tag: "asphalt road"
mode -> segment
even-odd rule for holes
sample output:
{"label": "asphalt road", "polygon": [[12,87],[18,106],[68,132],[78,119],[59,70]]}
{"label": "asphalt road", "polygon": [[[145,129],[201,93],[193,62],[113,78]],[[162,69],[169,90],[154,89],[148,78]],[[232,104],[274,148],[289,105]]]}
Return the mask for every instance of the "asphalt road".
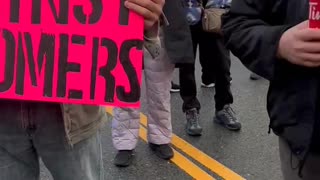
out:
{"label": "asphalt road", "polygon": [[[241,132],[230,132],[213,123],[214,107],[214,89],[204,89],[200,87],[200,82],[201,70],[199,64],[197,64],[198,97],[202,105],[201,114],[201,123],[204,128],[204,132],[202,136],[197,138],[187,136],[184,130],[185,124],[185,116],[181,110],[182,102],[179,93],[172,95],[172,116],[173,130],[176,135],[186,141],[191,145],[227,167],[227,169],[231,170],[248,180],[281,180],[281,175],[279,162],[277,137],[268,134],[268,121],[265,104],[266,94],[268,82],[264,80],[253,81],[249,80],[250,72],[243,67],[236,58],[233,57],[232,64],[232,79],[233,77],[232,90],[235,100],[233,107],[243,126]],[[112,147],[110,127],[110,122],[103,130],[103,146],[106,180],[190,180],[195,178],[190,175],[190,170],[184,170],[179,166],[184,163],[168,162],[159,159],[149,150],[147,145],[142,139],[136,150],[136,157],[132,166],[127,168],[116,168],[113,164],[113,158],[116,152]],[[193,160],[185,153],[181,154],[189,159],[211,176],[217,179],[223,179],[213,172],[208,170],[204,165]],[[41,172],[42,180],[51,179],[49,173],[44,168]],[[178,81],[176,72],[175,82],[179,82]],[[143,106],[142,111],[147,107]],[[141,98],[143,103],[145,98]]]}

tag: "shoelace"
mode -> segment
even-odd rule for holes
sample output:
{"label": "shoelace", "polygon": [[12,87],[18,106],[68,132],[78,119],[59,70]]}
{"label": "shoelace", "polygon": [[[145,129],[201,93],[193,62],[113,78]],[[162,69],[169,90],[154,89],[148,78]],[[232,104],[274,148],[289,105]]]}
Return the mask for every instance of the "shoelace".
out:
{"label": "shoelace", "polygon": [[235,112],[234,111],[231,107],[226,107],[228,108],[225,108],[227,118],[231,121],[230,122],[234,123],[233,122],[235,121],[234,116]]}
{"label": "shoelace", "polygon": [[195,112],[189,112],[188,115],[190,116],[190,120],[192,125],[196,126],[199,124],[197,122],[198,118],[198,114]]}

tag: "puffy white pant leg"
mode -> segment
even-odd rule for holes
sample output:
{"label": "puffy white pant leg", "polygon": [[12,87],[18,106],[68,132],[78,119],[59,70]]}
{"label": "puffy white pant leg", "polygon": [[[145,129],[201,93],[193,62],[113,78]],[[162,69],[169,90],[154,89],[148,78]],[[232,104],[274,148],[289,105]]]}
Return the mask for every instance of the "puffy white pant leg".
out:
{"label": "puffy white pant leg", "polygon": [[172,78],[174,70],[174,64],[171,64],[170,60],[162,44],[160,55],[156,59],[152,59],[148,52],[145,57],[144,65],[144,69],[146,88],[147,105],[148,129],[148,142],[156,144],[167,144],[171,142],[172,131],[171,118],[171,103],[170,101],[171,97],[170,93],[171,85]]}
{"label": "puffy white pant leg", "polygon": [[112,138],[114,147],[118,150],[131,150],[135,149],[136,146],[139,138],[139,130],[140,124],[139,126],[140,116],[140,110],[138,109],[126,108],[114,108],[113,110],[113,114],[114,116],[112,122]]}
{"label": "puffy white pant leg", "polygon": [[[171,82],[174,70],[174,64],[171,64],[168,56],[164,48],[162,46],[160,54],[156,59],[153,59],[149,53],[145,50],[144,65],[144,74],[146,86],[146,93],[148,113],[147,111],[148,119],[148,141],[155,144],[166,144],[171,142],[172,127],[171,122],[171,115],[170,94]],[[118,150],[131,150],[135,148],[138,141],[139,131],[140,109],[122,108],[114,108],[114,116],[112,124],[112,134],[114,147]]]}

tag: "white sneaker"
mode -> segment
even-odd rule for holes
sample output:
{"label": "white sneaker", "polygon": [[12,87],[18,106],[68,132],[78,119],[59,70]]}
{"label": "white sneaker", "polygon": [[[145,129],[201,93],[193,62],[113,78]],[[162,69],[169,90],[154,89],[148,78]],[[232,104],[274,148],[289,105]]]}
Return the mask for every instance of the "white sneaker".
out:
{"label": "white sneaker", "polygon": [[171,87],[170,92],[173,93],[180,92],[180,86],[172,82],[171,83]]}
{"label": "white sneaker", "polygon": [[211,88],[215,87],[215,83],[205,84],[202,82],[201,85],[201,87],[206,88]]}

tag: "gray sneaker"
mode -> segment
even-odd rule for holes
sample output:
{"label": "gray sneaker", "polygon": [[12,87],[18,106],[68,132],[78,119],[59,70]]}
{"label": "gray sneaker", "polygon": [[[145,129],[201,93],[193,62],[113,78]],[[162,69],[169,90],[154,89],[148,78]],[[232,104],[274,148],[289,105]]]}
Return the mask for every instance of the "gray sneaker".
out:
{"label": "gray sneaker", "polygon": [[192,108],[194,109],[187,110],[186,113],[187,124],[186,125],[186,131],[188,135],[193,136],[201,136],[202,132],[202,128],[199,123],[199,116],[198,112],[196,108]]}
{"label": "gray sneaker", "polygon": [[237,131],[241,129],[241,124],[237,119],[235,116],[235,112],[233,110],[230,105],[225,105],[223,109],[220,111],[216,112],[216,114],[214,118],[214,122],[215,122],[223,126],[228,129],[233,131]]}

